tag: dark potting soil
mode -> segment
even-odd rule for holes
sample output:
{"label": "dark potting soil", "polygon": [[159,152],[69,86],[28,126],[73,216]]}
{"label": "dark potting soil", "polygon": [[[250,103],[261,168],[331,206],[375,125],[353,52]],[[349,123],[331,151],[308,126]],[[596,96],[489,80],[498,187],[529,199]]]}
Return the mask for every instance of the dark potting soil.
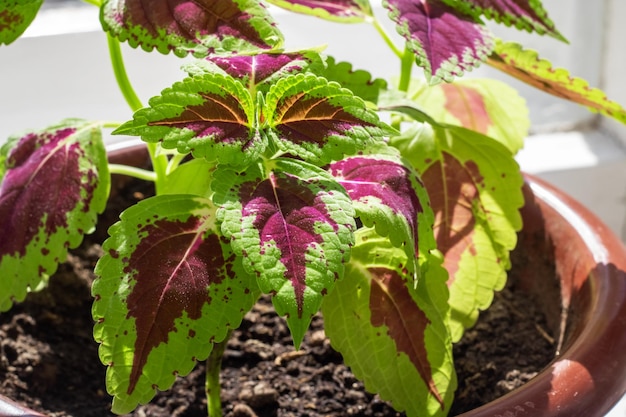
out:
{"label": "dark potting soil", "polygon": [[[97,346],[92,337],[91,298],[89,288],[94,278],[93,268],[101,252],[100,243],[117,214],[108,214],[94,235],[88,237],[80,247],[72,251],[42,292],[29,294],[26,301],[18,304],[9,312],[0,314],[0,393],[48,415],[56,417],[110,417],[110,399],[105,389],[105,368],[98,359]],[[324,333],[322,316],[316,316],[300,350],[295,352],[285,321],[276,315],[267,299],[261,299],[232,336],[225,351],[221,376],[224,415],[232,417],[402,416],[376,395],[366,392],[363,385],[342,362],[342,356],[333,350]],[[477,407],[525,383],[554,358],[555,346],[545,320],[533,298],[517,290],[515,276],[511,276],[506,288],[497,294],[491,308],[482,314],[478,322],[453,349],[459,384],[451,416]],[[164,417],[207,416],[204,392],[204,364],[200,363],[187,377],[179,378],[171,390],[157,394],[151,403],[137,408],[131,416]],[[127,195],[118,195],[118,204],[124,206],[122,198],[141,199],[142,191],[130,190]],[[525,261],[514,253],[513,263]]]}

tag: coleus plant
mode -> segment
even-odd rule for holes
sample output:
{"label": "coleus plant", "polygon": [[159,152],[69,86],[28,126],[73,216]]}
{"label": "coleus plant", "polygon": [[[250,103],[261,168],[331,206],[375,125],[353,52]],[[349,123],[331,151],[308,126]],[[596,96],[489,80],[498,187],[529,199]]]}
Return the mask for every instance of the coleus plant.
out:
{"label": "coleus plant", "polygon": [[[521,220],[523,179],[514,158],[529,130],[524,102],[511,87],[491,79],[458,79],[484,62],[543,90],[626,123],[626,111],[602,93],[520,45],[495,38],[485,26],[485,19],[564,40],[538,0],[382,0],[405,43],[399,48],[384,31],[367,0],[268,0],[272,5],[338,22],[373,24],[398,57],[399,77],[393,84],[327,55],[321,49],[283,50],[283,36],[264,3],[256,0],[152,0],[87,0],[98,8],[120,88],[135,115],[125,123],[67,119],[56,125],[9,138],[0,151],[0,311],[5,311],[32,291],[43,288],[61,260],[93,229],[108,200],[110,173],[127,174],[155,183],[156,194],[123,212],[104,243],[93,286],[94,333],[116,414],[125,414],[172,385],[177,376],[188,374],[199,360],[207,360],[207,388],[209,415],[220,416],[219,363],[227,338],[262,294],[268,294],[291,330],[295,346],[299,348],[313,315],[322,310],[328,339],[365,386],[410,416],[446,415],[453,400],[456,383],[451,347],[504,285]],[[189,76],[166,88],[144,108],[124,70],[120,41],[150,51],[198,58],[183,67]],[[147,144],[152,170],[108,164],[101,130],[113,128],[113,134],[139,136]],[[0,0],[0,44],[13,43],[30,24],[44,0]],[[423,68],[425,77],[411,77],[415,66]]]}

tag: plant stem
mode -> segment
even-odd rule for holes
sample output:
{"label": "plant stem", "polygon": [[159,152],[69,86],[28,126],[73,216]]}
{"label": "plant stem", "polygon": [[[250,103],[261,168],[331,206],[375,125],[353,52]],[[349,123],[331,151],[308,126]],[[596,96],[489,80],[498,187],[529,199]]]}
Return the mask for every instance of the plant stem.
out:
{"label": "plant stem", "polygon": [[208,417],[222,417],[222,413],[220,380],[220,376],[223,354],[232,332],[232,330],[229,330],[225,339],[221,342],[213,344],[213,348],[206,362],[206,377],[205,390],[207,399]]}
{"label": "plant stem", "polygon": [[414,53],[406,46],[403,54],[401,62],[401,68],[400,79],[398,85],[398,89],[404,92],[408,91],[408,88],[410,84],[412,69],[414,65],[415,57]]}
{"label": "plant stem", "polygon": [[133,112],[142,108],[143,106],[140,100],[135,92],[129,79],[126,71],[119,41],[109,34],[107,32],[107,38],[111,62],[113,67],[114,74],[119,87],[124,97]]}
{"label": "plant stem", "polygon": [[380,23],[378,19],[374,18],[372,22],[374,26],[378,32],[385,42],[394,53],[394,54],[400,58],[403,58],[403,53],[393,42],[382,25]]}
{"label": "plant stem", "polygon": [[[128,77],[123,58],[119,41],[107,33],[107,38],[111,62],[117,83],[125,99],[133,112],[137,111],[143,107],[141,101],[136,94]],[[158,149],[158,144],[154,143],[148,143],[147,146],[152,164],[153,169],[156,175],[155,183],[156,193],[158,195],[166,179],[168,160],[166,155],[159,154]]]}
{"label": "plant stem", "polygon": [[156,176],[154,172],[130,166],[126,165],[118,164],[109,164],[109,170],[111,174],[119,174],[129,176],[143,180],[150,181],[156,181]]}

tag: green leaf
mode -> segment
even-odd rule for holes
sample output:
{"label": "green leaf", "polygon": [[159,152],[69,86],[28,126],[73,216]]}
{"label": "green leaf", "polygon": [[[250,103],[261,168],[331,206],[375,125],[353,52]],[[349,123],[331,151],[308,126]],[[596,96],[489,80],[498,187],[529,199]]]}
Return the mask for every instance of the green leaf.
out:
{"label": "green leaf", "polygon": [[215,168],[215,164],[204,159],[192,159],[177,167],[174,171],[169,174],[161,191],[162,194],[190,194],[209,198],[211,195],[210,185],[212,176],[211,174]]}
{"label": "green leaf", "polygon": [[229,330],[238,327],[244,314],[250,309],[258,297],[259,291],[253,277],[245,272],[238,257],[233,254],[228,244],[224,243],[215,220],[215,210],[210,200],[190,195],[165,195],[146,199],[124,211],[119,222],[110,228],[110,237],[103,245],[104,255],[96,266],[97,277],[91,289],[95,299],[92,311],[95,322],[94,337],[100,344],[99,354],[102,362],[107,366],[107,390],[114,396],[113,411],[119,414],[131,412],[138,404],[150,401],[158,389],[167,390],[179,375],[183,376],[190,372],[197,360],[205,360],[211,351],[213,343],[223,341]]}
{"label": "green leaf", "polygon": [[504,42],[497,40],[494,50],[487,61],[490,65],[526,83],[554,96],[583,105],[590,110],[613,118],[626,124],[626,110],[619,104],[608,99],[605,93],[598,89],[590,87],[586,81],[580,78],[572,77],[567,70],[560,68],[553,68],[550,62],[539,57],[536,51],[523,49],[521,45],[511,42]]}
{"label": "green leaf", "polygon": [[30,25],[36,16],[40,7],[43,3],[43,0],[0,0],[0,45],[8,45],[21,36]]}
{"label": "green leaf", "polygon": [[266,97],[263,112],[267,134],[273,139],[279,149],[317,165],[321,165],[341,158],[345,154],[351,155],[371,144],[382,141],[383,135],[392,132],[378,117],[374,111],[367,108],[363,100],[338,84],[310,74],[299,74],[295,76],[282,79],[272,86]]}
{"label": "green leaf", "polygon": [[322,309],[326,332],[334,348],[342,354],[345,362],[359,379],[363,380],[368,391],[378,393],[382,399],[390,401],[396,410],[406,412],[407,416],[445,416],[450,407],[456,385],[452,354],[452,344],[447,327],[449,308],[447,304],[446,272],[441,266],[441,259],[429,252],[424,252],[429,268],[425,276],[416,283],[406,269],[407,261],[406,254],[400,249],[395,247],[386,239],[376,235],[372,229],[358,229],[357,241],[346,269],[346,275],[324,301]]}
{"label": "green leaf", "polygon": [[434,86],[430,86],[421,80],[413,80],[407,97],[439,123],[461,126],[498,140],[510,149],[514,155],[523,147],[524,139],[528,136],[530,124],[526,102],[515,89],[500,81],[491,79],[466,78],[457,80],[451,83],[442,83]]}
{"label": "green leaf", "polygon": [[138,135],[145,141],[153,143],[160,142],[165,149],[176,149],[182,154],[191,153],[196,157],[203,157],[210,161],[217,160],[221,163],[230,164],[243,167],[256,160],[268,145],[256,128],[254,99],[240,81],[226,75],[207,73],[185,79],[162,91],[161,95],[150,99],[148,108],[141,109],[134,114],[133,120],[125,123],[112,133],[117,134]]}
{"label": "green leaf", "polygon": [[336,62],[333,57],[327,57],[326,62],[326,67],[317,73],[323,76],[329,80],[337,82],[343,87],[350,89],[356,95],[368,102],[377,103],[381,91],[387,89],[387,81],[380,78],[373,79],[369,72],[362,70],[354,70],[351,63],[345,62]]}
{"label": "green leaf", "polygon": [[494,291],[503,288],[506,281],[506,272],[510,267],[509,252],[516,246],[517,234],[522,225],[519,210],[523,204],[522,186],[523,178],[510,150],[496,140],[458,126],[442,126],[434,128],[428,124],[416,124],[401,135],[392,139],[392,144],[398,147],[417,169],[428,192],[435,217],[434,230],[438,249],[445,255],[444,265],[449,274],[450,300],[452,311],[451,331],[453,341],[458,341],[464,330],[475,323],[479,312],[491,304]]}
{"label": "green leaf", "polygon": [[84,234],[94,231],[98,213],[104,211],[109,191],[109,177],[108,166],[99,123],[68,119],[56,125],[18,137],[13,137],[0,148],[0,160],[4,162],[0,170],[0,262],[0,311],[6,311],[14,301],[23,301],[28,290],[39,288],[66,258],[68,249],[76,247],[81,243]]}
{"label": "green leaf", "polygon": [[243,258],[246,269],[257,276],[259,286],[263,292],[271,294],[277,313],[285,316],[297,348],[300,344],[312,317],[319,309],[323,298],[343,275],[343,265],[349,257],[355,228],[354,213],[350,199],[343,188],[325,171],[305,162],[291,159],[276,159],[263,168],[254,166],[242,173],[219,167],[214,177],[213,186],[215,192],[214,201],[220,206],[219,215],[224,235],[230,239],[234,251]]}
{"label": "green leaf", "polygon": [[179,56],[185,56],[190,53],[198,57],[204,57],[212,53],[253,51],[278,47],[282,44],[283,38],[275,23],[264,6],[256,0],[183,0],[172,4],[166,0],[152,0],[148,3],[138,0],[105,0],[101,7],[101,20],[104,29],[121,41],[127,41],[133,47],[141,46],[146,52],[156,49],[165,55],[172,51]]}

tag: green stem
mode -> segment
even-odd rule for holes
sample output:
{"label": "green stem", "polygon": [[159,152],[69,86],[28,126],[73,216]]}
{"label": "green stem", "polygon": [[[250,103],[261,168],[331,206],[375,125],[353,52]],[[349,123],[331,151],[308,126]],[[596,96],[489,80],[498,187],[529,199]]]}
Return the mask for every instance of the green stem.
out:
{"label": "green stem", "polygon": [[134,90],[127,74],[123,58],[119,41],[111,35],[107,33],[107,38],[111,62],[116,80],[121,91],[132,111],[136,111],[142,108],[143,106],[140,100]]}
{"label": "green stem", "polygon": [[[107,38],[111,61],[116,80],[121,91],[125,99],[133,112],[137,111],[143,107],[141,101],[136,94],[128,77],[123,58],[119,41],[107,33]],[[168,160],[166,155],[159,154],[158,149],[158,144],[150,142],[147,146],[151,160],[153,169],[156,175],[155,186],[157,195],[160,194],[166,179]]]}
{"label": "green stem", "polygon": [[400,58],[403,58],[403,54],[401,50],[395,45],[388,34],[384,28],[380,23],[378,19],[374,18],[372,22],[375,28],[378,32],[385,42],[394,53],[394,54]]}
{"label": "green stem", "polygon": [[230,329],[225,339],[221,342],[213,344],[213,348],[206,364],[206,377],[205,390],[207,399],[208,417],[222,417],[221,391],[220,384],[220,376],[223,354],[232,331]]}
{"label": "green stem", "polygon": [[169,161],[167,168],[167,174],[169,174],[176,170],[176,169],[184,159],[187,155],[186,154],[176,153]]}
{"label": "green stem", "polygon": [[154,172],[130,166],[119,164],[109,164],[109,170],[111,174],[119,174],[136,178],[143,180],[150,181],[156,181],[156,176]]}
{"label": "green stem", "polygon": [[414,65],[415,57],[414,53],[406,46],[401,61],[401,69],[400,78],[398,86],[399,91],[407,92],[410,84],[412,70]]}

